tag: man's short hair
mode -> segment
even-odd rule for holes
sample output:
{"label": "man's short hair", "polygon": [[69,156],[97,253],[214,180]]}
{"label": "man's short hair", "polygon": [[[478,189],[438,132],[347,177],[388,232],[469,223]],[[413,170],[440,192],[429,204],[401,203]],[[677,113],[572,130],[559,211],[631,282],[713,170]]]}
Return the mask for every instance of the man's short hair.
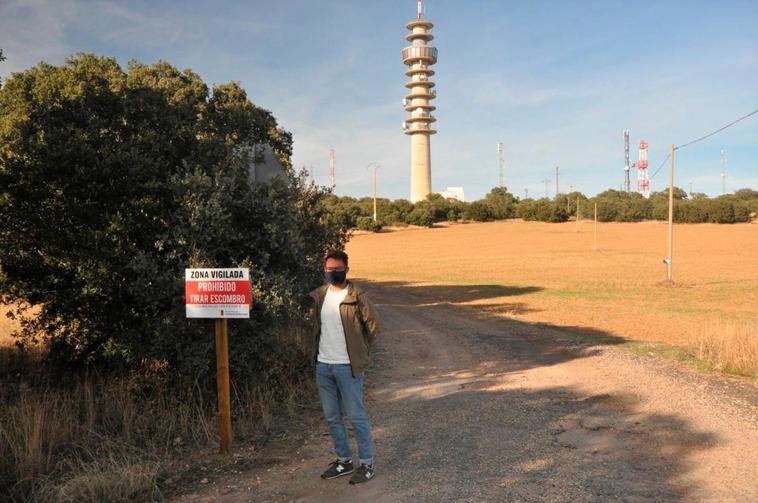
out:
{"label": "man's short hair", "polygon": [[344,263],[347,268],[348,264],[348,255],[344,251],[338,250],[332,250],[327,253],[324,259],[324,263],[329,259],[335,259],[340,260]]}

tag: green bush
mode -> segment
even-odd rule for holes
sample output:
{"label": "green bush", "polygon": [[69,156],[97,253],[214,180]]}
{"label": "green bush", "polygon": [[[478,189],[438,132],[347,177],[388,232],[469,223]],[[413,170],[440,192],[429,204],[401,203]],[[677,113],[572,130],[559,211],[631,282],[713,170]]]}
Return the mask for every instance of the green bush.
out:
{"label": "green bush", "polygon": [[417,203],[416,207],[422,206],[430,208],[433,221],[438,222],[449,220],[449,216],[451,211],[455,214],[455,210],[457,201],[453,199],[447,199],[437,193],[430,193],[425,200]]}
{"label": "green bush", "polygon": [[360,216],[357,220],[357,227],[362,230],[373,232],[377,232],[382,229],[382,225],[374,221],[372,217]]}
{"label": "green bush", "polygon": [[565,199],[563,203],[558,203],[545,198],[537,200],[528,199],[520,200],[515,210],[518,217],[528,221],[539,221],[556,223],[560,222],[564,222],[568,220],[568,216],[565,206]]}
{"label": "green bush", "polygon": [[735,223],[735,219],[734,202],[722,197],[716,199],[708,200],[707,205],[707,212],[708,222],[715,223]]}
{"label": "green bush", "polygon": [[368,211],[364,211],[361,204],[355,198],[349,197],[339,197],[335,195],[330,195],[324,199],[324,206],[331,216],[333,222],[337,225],[344,228],[353,228],[357,226],[357,221],[359,217],[368,215]]}
{"label": "green bush", "polygon": [[502,187],[494,187],[485,197],[484,202],[488,207],[491,218],[496,220],[500,220],[514,218],[516,214],[516,199],[512,194],[508,193],[506,188]]}
{"label": "green bush", "polygon": [[428,206],[417,205],[406,217],[406,223],[419,226],[431,227],[435,223],[433,209]]}
{"label": "green bush", "polygon": [[[0,288],[4,302],[38,306],[34,316],[24,316],[21,338],[30,342],[41,334],[49,343],[49,358],[69,368],[94,364],[106,369],[133,369],[150,362],[160,362],[182,379],[211,383],[215,364],[211,321],[185,319],[183,287],[184,267],[250,267],[253,302],[250,319],[230,322],[231,363],[233,376],[273,379],[287,366],[304,361],[295,348],[277,344],[276,336],[298,311],[307,291],[321,282],[321,257],[326,249],[343,245],[346,231],[325,208],[326,192],[308,185],[290,168],[291,135],[279,127],[271,113],[252,104],[237,83],[217,85],[212,92],[191,70],[179,71],[164,61],[151,66],[132,62],[125,72],[114,59],[81,54],[59,67],[43,64],[12,76],[0,91]],[[285,173],[268,184],[251,184],[248,177],[252,145],[268,144],[285,165]]]}
{"label": "green bush", "polygon": [[474,201],[468,205],[464,213],[466,219],[476,221],[488,221],[493,219],[491,211],[491,206],[482,201]]}
{"label": "green bush", "polygon": [[389,224],[407,223],[408,216],[414,209],[413,205],[410,201],[403,199],[393,200],[389,205],[387,215],[381,217],[382,222]]}
{"label": "green bush", "polygon": [[551,222],[553,223],[564,222],[568,220],[568,215],[562,205],[559,205],[554,202],[547,199],[541,199],[535,202],[536,205],[535,212],[537,220],[545,222]]}
{"label": "green bush", "polygon": [[579,200],[580,210],[580,218],[592,218],[592,211],[590,206],[588,203],[589,199],[578,191],[573,191],[567,194],[559,193],[555,199],[555,203],[561,207],[565,208],[566,212],[569,217],[575,217],[577,213],[577,200]]}
{"label": "green bush", "polygon": [[517,217],[527,221],[532,221],[536,220],[536,210],[535,201],[532,199],[523,199],[518,202],[516,209],[516,215]]}

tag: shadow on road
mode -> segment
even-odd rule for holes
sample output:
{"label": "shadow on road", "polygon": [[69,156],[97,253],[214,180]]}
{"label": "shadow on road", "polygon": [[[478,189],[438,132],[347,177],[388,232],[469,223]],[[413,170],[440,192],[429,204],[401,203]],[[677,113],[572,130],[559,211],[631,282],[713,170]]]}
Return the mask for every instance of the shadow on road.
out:
{"label": "shadow on road", "polygon": [[586,397],[569,387],[551,387],[537,390],[497,389],[497,383],[489,382],[489,389],[479,390],[462,386],[459,391],[421,400],[414,395],[382,403],[377,425],[392,417],[376,438],[377,450],[386,461],[385,469],[396,501],[678,501],[697,495],[696,489],[681,482],[681,477],[691,469],[689,455],[708,446],[714,441],[713,435],[693,430],[684,419],[671,415],[634,413],[634,397],[599,395]]}
{"label": "shadow on road", "polygon": [[676,501],[704,496],[684,480],[692,468],[691,454],[714,445],[715,435],[692,428],[686,418],[673,414],[640,412],[639,397],[626,393],[591,392],[599,375],[579,376],[568,375],[563,384],[561,374],[534,377],[534,371],[544,371],[563,363],[594,356],[605,346],[620,344],[625,339],[596,329],[528,323],[500,316],[487,304],[471,306],[460,302],[530,293],[538,288],[489,285],[463,286],[423,286],[394,282],[363,283],[376,302],[386,328],[376,347],[369,408],[375,411],[377,451],[381,453],[382,471],[393,501]]}
{"label": "shadow on road", "polygon": [[381,286],[383,288],[403,288],[406,294],[423,298],[425,302],[439,302],[462,303],[492,298],[516,296],[542,291],[543,287],[531,286],[501,285],[495,284],[463,285],[427,285],[408,282],[394,281],[369,283],[360,279],[355,281],[369,285],[372,284]]}
{"label": "shadow on road", "polygon": [[[513,370],[556,364],[597,354],[599,346],[616,345],[626,342],[624,338],[591,327],[571,326],[560,326],[543,323],[528,323],[507,316],[533,311],[526,303],[509,301],[466,304],[474,301],[504,297],[514,297],[543,290],[539,287],[528,286],[474,285],[422,285],[398,281],[384,282],[373,282],[361,281],[364,289],[375,292],[373,296],[381,308],[405,312],[415,320],[398,329],[406,336],[423,336],[435,331],[450,332],[463,336],[461,343],[474,348],[488,347],[492,350],[507,351],[507,359]],[[421,347],[415,349],[423,353],[426,349]]]}

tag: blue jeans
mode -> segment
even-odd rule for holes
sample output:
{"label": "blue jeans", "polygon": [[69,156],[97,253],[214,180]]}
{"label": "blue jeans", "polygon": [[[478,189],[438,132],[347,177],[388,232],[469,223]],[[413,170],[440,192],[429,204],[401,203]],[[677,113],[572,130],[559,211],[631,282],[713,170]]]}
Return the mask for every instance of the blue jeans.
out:
{"label": "blue jeans", "polygon": [[360,463],[369,465],[373,464],[373,452],[370,423],[363,402],[363,387],[365,379],[364,371],[357,377],[352,377],[352,370],[350,364],[331,364],[316,362],[316,381],[324,414],[327,421],[334,446],[335,452],[342,462],[352,459],[352,451],[343,419],[343,411],[350,421],[357,441]]}

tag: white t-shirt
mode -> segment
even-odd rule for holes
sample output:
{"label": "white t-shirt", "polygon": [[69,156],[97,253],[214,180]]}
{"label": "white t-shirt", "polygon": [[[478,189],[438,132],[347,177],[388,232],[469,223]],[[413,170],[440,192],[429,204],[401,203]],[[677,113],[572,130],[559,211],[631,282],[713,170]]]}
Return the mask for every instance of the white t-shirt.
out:
{"label": "white t-shirt", "polygon": [[350,362],[347,350],[345,335],[339,308],[340,304],[345,298],[348,291],[348,287],[335,292],[330,287],[327,291],[321,310],[321,333],[319,347],[318,361],[330,364],[349,364]]}

